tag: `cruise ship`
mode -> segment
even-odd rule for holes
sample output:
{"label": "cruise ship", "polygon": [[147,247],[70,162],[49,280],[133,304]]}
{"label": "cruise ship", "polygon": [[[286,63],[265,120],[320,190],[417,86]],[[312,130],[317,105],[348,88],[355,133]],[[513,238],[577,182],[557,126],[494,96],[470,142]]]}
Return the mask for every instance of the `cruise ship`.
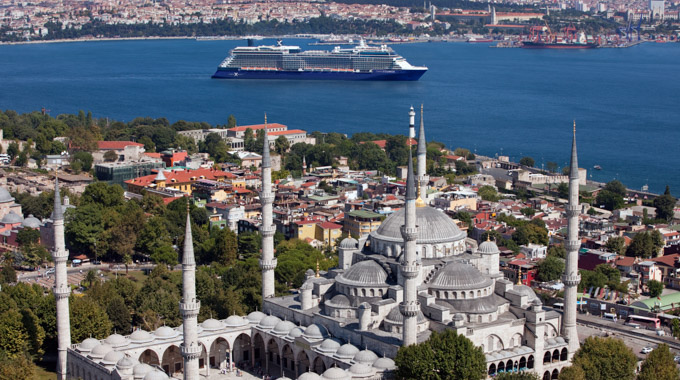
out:
{"label": "cruise ship", "polygon": [[401,56],[385,45],[377,46],[367,46],[362,39],[358,45],[351,48],[336,47],[332,50],[312,50],[304,51],[298,46],[286,46],[279,41],[275,46],[247,46],[234,48],[227,57],[218,67],[212,78],[237,79],[288,79],[311,80],[362,80],[385,81],[416,81],[427,71],[427,67],[411,65]]}

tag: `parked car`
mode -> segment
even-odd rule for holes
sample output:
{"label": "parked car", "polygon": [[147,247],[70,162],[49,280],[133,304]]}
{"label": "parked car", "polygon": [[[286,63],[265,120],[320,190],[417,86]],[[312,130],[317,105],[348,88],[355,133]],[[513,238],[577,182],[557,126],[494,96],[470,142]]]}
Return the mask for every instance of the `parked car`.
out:
{"label": "parked car", "polygon": [[51,267],[53,268],[50,268],[45,271],[45,275],[47,275],[55,273],[55,268]]}
{"label": "parked car", "polygon": [[641,350],[641,353],[646,354],[647,354],[653,351],[653,348],[649,346],[645,347]]}
{"label": "parked car", "polygon": [[674,358],[674,360],[676,363],[680,363],[680,355],[676,355]]}

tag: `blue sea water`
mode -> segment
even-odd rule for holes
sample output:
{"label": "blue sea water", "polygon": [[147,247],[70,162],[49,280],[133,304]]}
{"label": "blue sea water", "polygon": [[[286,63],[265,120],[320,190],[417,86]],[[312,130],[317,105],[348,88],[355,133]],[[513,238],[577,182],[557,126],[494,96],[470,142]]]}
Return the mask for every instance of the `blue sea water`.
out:
{"label": "blue sea water", "polygon": [[[662,192],[667,183],[675,195],[680,195],[680,83],[677,78],[680,65],[680,44],[646,44],[626,49],[603,49],[576,51],[507,49],[489,49],[487,44],[433,43],[395,45],[394,49],[414,65],[428,65],[429,71],[417,82],[236,81],[209,78],[230,49],[245,42],[238,41],[148,40],[144,41],[106,41],[0,46],[0,108],[28,112],[45,107],[53,115],[76,112],[80,109],[93,111],[94,116],[127,121],[139,116],[166,117],[171,121],[186,120],[225,124],[229,114],[234,114],[240,124],[262,123],[265,111],[270,122],[279,122],[298,129],[353,133],[361,131],[407,133],[408,107],[424,104],[428,140],[435,139],[453,147],[466,147],[483,155],[505,154],[516,160],[523,156],[532,156],[539,166],[551,160],[562,166],[568,163],[573,120],[576,120],[580,166],[589,169],[589,178],[605,182],[617,178],[633,189],[648,183],[651,191]],[[309,40],[285,40],[287,44],[306,46]],[[601,165],[602,171],[591,170],[594,165]]]}

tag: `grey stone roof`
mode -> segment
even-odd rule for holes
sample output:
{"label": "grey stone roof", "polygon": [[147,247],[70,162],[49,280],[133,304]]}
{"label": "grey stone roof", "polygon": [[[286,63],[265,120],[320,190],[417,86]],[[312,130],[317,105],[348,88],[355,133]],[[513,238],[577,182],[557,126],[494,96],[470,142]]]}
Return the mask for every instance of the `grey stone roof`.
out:
{"label": "grey stone roof", "polygon": [[484,254],[496,254],[500,253],[500,252],[495,242],[488,240],[490,241],[485,241],[479,245],[477,252],[477,253]]}
{"label": "grey stone roof", "polygon": [[22,226],[24,227],[31,228],[40,228],[41,224],[40,220],[36,218],[31,214],[22,222]]}
{"label": "grey stone roof", "polygon": [[486,297],[471,299],[441,300],[436,302],[437,304],[444,305],[448,304],[456,312],[479,314],[495,312],[501,304],[507,303],[508,302],[502,298],[494,294]]}
{"label": "grey stone roof", "polygon": [[5,187],[0,187],[0,203],[3,203],[14,202],[15,199],[12,197],[11,196],[7,189],[3,188]]}
{"label": "grey stone roof", "polygon": [[386,281],[388,276],[384,269],[376,262],[372,260],[366,260],[353,265],[346,271],[336,278],[337,282],[348,285],[363,286],[386,286]]}
{"label": "grey stone roof", "polygon": [[[420,207],[416,209],[416,222],[418,229],[418,237],[416,241],[417,244],[450,242],[462,240],[466,238],[466,234],[459,229],[453,220],[443,213],[431,207]],[[371,232],[371,236],[379,240],[402,243],[403,239],[400,231],[401,227],[404,223],[404,216],[405,208],[402,208],[385,219],[385,220],[376,231]]]}
{"label": "grey stone roof", "polygon": [[343,307],[349,307],[350,305],[350,301],[348,297],[342,294],[337,294],[339,295],[336,295],[329,301],[328,302],[330,306]]}
{"label": "grey stone roof", "polygon": [[457,290],[467,290],[478,289],[491,286],[492,282],[489,278],[482,275],[474,266],[456,260],[448,263],[437,272],[429,283],[429,287],[434,289]]}
{"label": "grey stone roof", "polygon": [[355,239],[351,237],[350,237],[343,239],[340,243],[340,248],[347,249],[356,249],[358,246],[359,242]]}
{"label": "grey stone roof", "polygon": [[[400,311],[398,306],[392,309],[385,318],[385,320],[394,324],[398,324],[403,323],[403,316]],[[421,323],[426,322],[426,319],[423,313],[419,309],[417,319],[417,323]]]}
{"label": "grey stone roof", "polygon": [[8,224],[22,223],[23,222],[23,218],[22,216],[17,214],[13,211],[11,211],[3,217],[1,221],[1,223]]}
{"label": "grey stone roof", "polygon": [[527,304],[531,304],[536,300],[540,301],[540,300],[533,290],[529,287],[525,285],[514,285],[512,289],[508,291],[508,293],[521,295],[522,296],[526,296],[528,297],[527,302]]}

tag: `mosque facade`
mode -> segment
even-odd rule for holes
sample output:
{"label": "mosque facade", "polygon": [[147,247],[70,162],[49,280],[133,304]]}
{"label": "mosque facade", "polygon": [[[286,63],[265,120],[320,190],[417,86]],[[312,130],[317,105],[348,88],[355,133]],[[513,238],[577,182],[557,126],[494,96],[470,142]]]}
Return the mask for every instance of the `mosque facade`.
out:
{"label": "mosque facade", "polygon": [[[565,297],[565,308],[573,312],[565,322],[557,311],[546,310],[532,288],[507,281],[499,270],[499,249],[493,241],[472,243],[449,217],[421,201],[426,179],[424,161],[426,151],[419,149],[417,172],[409,165],[405,207],[389,216],[376,231],[359,239],[346,238],[339,244],[339,266],[327,272],[308,270],[304,283],[297,293],[281,297],[274,296],[273,272],[276,266],[272,244],[263,244],[262,263],[264,301],[262,311],[220,320],[208,319],[199,325],[192,313],[183,312],[184,325],[177,328],[162,327],[153,332],[138,330],[126,337],[114,334],[103,340],[90,339],[71,345],[68,351],[68,377],[89,380],[152,380],[181,375],[185,379],[197,379],[221,368],[244,367],[258,368],[274,377],[310,380],[390,379],[394,376],[395,364],[393,359],[400,347],[425,341],[433,331],[454,330],[482,348],[486,357],[488,377],[507,371],[528,371],[537,373],[543,379],[556,379],[562,369],[568,365],[579,344],[574,328],[576,301]],[[578,218],[578,171],[572,171],[569,219]],[[192,275],[184,274],[184,297],[195,297]],[[263,175],[262,193],[266,199],[273,198],[270,176]],[[565,273],[565,285],[572,293],[580,280],[574,273]],[[578,236],[578,223],[569,223],[570,237]],[[421,108],[419,147],[425,142]],[[184,249],[186,261],[187,251],[193,261],[193,248],[190,242]],[[568,268],[575,266],[577,255],[568,256]],[[267,169],[268,153],[266,149],[263,155],[263,174]],[[577,163],[574,137],[571,163]],[[183,271],[193,270],[191,262],[183,263]],[[191,233],[188,227],[186,241],[190,241]],[[263,220],[271,220],[271,215],[263,215]],[[191,309],[181,304],[180,310]],[[271,213],[271,206],[262,213]],[[193,368],[189,374],[183,370]]]}

